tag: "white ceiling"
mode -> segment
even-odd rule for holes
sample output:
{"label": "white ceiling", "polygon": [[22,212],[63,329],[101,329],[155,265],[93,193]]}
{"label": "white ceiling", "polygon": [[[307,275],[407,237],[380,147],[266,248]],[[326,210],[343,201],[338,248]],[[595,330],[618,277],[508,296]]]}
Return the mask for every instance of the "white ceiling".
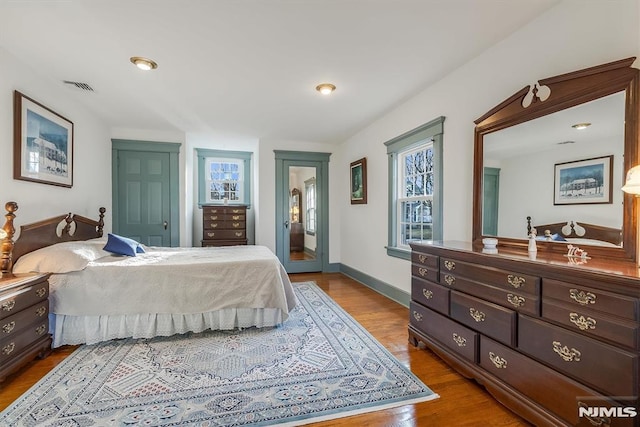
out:
{"label": "white ceiling", "polygon": [[[61,87],[113,128],[194,133],[215,133],[247,138],[263,138],[315,142],[338,143],[501,40],[560,1],[551,0],[160,0],[0,0],[0,46]],[[146,56],[160,64],[156,71],[141,72],[128,61],[131,56]],[[325,98],[315,91],[316,84],[329,81],[338,87],[334,94]],[[95,90],[89,93],[61,83],[65,80],[86,83]],[[24,93],[38,100],[37,93]]]}

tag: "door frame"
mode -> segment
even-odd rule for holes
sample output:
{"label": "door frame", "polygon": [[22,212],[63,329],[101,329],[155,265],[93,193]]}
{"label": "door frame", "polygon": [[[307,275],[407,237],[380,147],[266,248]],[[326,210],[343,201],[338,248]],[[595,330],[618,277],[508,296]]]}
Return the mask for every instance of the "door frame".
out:
{"label": "door frame", "polygon": [[170,205],[170,225],[171,223],[170,244],[173,248],[180,245],[179,195],[179,155],[181,143],[174,143],[132,140],[118,139],[112,139],[112,207],[113,211],[112,216],[112,226],[114,233],[118,233],[119,229],[119,197],[118,174],[117,170],[118,164],[118,153],[122,151],[137,151],[148,152],[169,153],[169,165],[170,175],[169,179]]}
{"label": "door frame", "polygon": [[331,153],[274,150],[276,166],[276,204],[275,209],[276,219],[275,223],[276,231],[276,254],[285,267],[289,266],[287,273],[308,272],[308,263],[304,261],[296,261],[292,267],[288,259],[289,240],[286,232],[286,239],[284,222],[289,218],[288,206],[289,202],[288,177],[288,166],[316,167],[317,174],[316,179],[316,194],[318,198],[319,211],[316,236],[318,248],[316,255],[320,260],[321,271],[328,272],[330,268],[329,263],[329,184],[328,176],[329,169],[328,164]]}

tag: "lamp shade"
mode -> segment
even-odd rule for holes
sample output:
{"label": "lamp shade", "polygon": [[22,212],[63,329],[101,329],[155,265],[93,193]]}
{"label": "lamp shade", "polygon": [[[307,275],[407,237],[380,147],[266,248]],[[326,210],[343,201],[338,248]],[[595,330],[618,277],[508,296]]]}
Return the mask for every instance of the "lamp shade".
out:
{"label": "lamp shade", "polygon": [[636,194],[636,195],[640,194],[640,165],[636,165],[627,171],[626,179],[625,184],[622,188],[622,192],[623,191],[630,194]]}

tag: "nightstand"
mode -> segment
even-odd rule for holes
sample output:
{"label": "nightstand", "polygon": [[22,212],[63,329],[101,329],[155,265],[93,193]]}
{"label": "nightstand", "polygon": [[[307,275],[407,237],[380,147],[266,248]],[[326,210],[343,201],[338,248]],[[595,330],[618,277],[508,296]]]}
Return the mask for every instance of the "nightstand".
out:
{"label": "nightstand", "polygon": [[49,324],[48,320],[49,304],[48,298],[49,292],[48,274],[21,274],[14,277],[0,279],[0,384],[10,374],[16,371],[36,357],[43,358],[50,354],[52,341],[49,331]]}

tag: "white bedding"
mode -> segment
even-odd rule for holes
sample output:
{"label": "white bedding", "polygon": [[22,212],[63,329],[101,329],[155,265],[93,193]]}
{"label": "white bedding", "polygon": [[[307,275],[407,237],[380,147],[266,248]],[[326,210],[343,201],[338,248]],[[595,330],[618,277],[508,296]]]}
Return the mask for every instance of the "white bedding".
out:
{"label": "white bedding", "polygon": [[[47,253],[50,263],[53,252],[59,255],[71,249],[75,254],[65,254],[67,260],[80,252],[85,262],[75,262],[69,272],[50,276],[50,302],[51,324],[55,347],[66,344],[92,343],[115,338],[147,338],[208,329],[226,329],[274,326],[286,320],[290,311],[296,304],[296,298],[287,274],[279,260],[268,248],[260,246],[241,246],[210,248],[171,248],[145,247],[146,253],[131,257],[116,256],[93,250],[90,257],[80,241]],[[22,270],[31,268],[41,262],[36,252],[20,258],[15,266]],[[88,241],[86,245],[100,246],[102,241]]]}

